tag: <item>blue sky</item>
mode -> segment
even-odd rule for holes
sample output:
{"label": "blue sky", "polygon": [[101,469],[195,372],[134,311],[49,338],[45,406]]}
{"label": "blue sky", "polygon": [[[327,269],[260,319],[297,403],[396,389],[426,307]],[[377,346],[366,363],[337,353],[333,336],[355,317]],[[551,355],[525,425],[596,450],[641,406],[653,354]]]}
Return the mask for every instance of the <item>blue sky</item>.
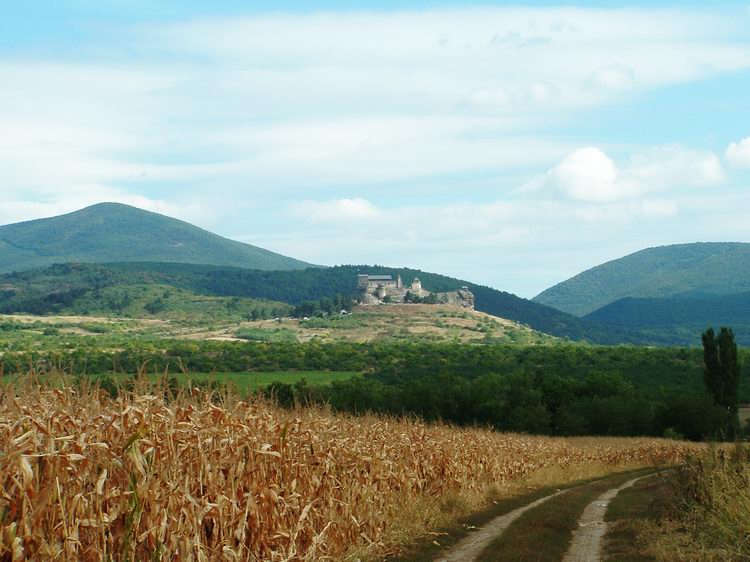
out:
{"label": "blue sky", "polygon": [[61,0],[13,3],[0,21],[0,224],[50,216],[102,201],[119,201],[181,218],[218,233],[316,263],[382,263],[446,273],[529,297],[579,271],[644,247],[681,242],[720,240],[750,241],[750,104],[750,3],[666,2],[601,3],[365,2],[304,2],[243,2]]}

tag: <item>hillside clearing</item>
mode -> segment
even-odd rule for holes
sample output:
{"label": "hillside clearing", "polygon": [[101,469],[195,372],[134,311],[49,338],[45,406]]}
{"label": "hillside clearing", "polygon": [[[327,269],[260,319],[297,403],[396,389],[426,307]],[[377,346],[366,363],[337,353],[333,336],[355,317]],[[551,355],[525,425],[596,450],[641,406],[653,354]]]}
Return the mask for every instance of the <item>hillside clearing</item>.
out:
{"label": "hillside clearing", "polygon": [[[18,327],[42,333],[45,327],[56,327],[62,336],[89,335],[119,335],[131,338],[141,337],[169,339],[233,341],[275,341],[280,338],[290,341],[308,342],[314,340],[326,342],[341,341],[360,343],[387,340],[471,343],[554,344],[558,339],[541,333],[521,324],[484,313],[453,306],[421,305],[386,305],[367,307],[356,307],[352,315],[304,319],[284,318],[250,321],[227,321],[198,318],[191,320],[64,315],[38,316],[25,314],[0,315],[0,322],[15,323]],[[100,330],[85,330],[93,325],[99,325]]]}
{"label": "hillside clearing", "polygon": [[294,332],[298,340],[303,342],[312,340],[366,342],[387,339],[400,340],[451,341],[463,343],[500,342],[525,344],[554,343],[557,339],[515,322],[488,314],[455,306],[418,304],[400,304],[396,305],[362,306],[356,307],[351,316],[338,316],[297,320],[286,319],[282,322],[270,320],[242,324],[270,330],[282,326]]}

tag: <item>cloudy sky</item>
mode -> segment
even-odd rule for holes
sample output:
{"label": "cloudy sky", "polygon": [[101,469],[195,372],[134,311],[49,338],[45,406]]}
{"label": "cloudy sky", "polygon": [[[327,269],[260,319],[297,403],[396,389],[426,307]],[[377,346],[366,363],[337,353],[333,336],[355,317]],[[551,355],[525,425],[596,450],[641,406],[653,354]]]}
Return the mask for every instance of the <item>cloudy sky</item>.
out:
{"label": "cloudy sky", "polygon": [[535,1],[525,7],[493,2],[458,3],[415,1],[346,2],[278,1],[272,2],[103,0],[24,1],[4,6],[0,26],[0,224],[59,214],[101,201],[118,201],[181,218],[226,236],[316,263],[380,263],[421,268],[484,283],[528,297],[588,267],[648,246],[692,241],[750,240],[750,3],[629,3],[581,2],[576,8]]}

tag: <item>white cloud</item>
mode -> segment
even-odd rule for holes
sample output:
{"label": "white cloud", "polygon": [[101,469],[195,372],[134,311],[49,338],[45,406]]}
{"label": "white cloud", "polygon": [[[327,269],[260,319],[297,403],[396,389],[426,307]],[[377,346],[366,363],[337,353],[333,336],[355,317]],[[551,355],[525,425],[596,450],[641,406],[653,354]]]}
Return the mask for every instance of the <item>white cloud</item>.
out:
{"label": "white cloud", "polygon": [[640,186],[632,182],[622,181],[613,161],[600,149],[594,147],[580,148],[567,156],[559,164],[549,171],[544,181],[545,185],[561,192],[573,200],[600,202],[612,201],[637,195],[641,192]]}
{"label": "white cloud", "polygon": [[586,79],[585,85],[596,90],[612,91],[613,92],[628,90],[636,86],[636,82],[635,73],[633,69],[618,63],[612,63],[599,68]]}
{"label": "white cloud", "polygon": [[467,97],[467,103],[472,106],[482,109],[494,109],[504,107],[513,102],[513,96],[504,88],[500,86],[493,88],[477,88],[471,91]]}
{"label": "white cloud", "polygon": [[366,212],[367,218],[356,221],[341,220],[344,213],[338,201],[307,202],[294,216],[298,219],[288,226],[285,232],[272,236],[246,239],[281,252],[298,256],[315,263],[381,263],[386,265],[415,267],[452,275],[530,296],[559,280],[584,268],[660,241],[677,242],[684,233],[677,231],[680,203],[670,198],[649,198],[644,200],[599,204],[531,199],[499,200],[486,203],[468,202],[395,206],[376,216]]}
{"label": "white cloud", "polygon": [[742,139],[739,143],[731,143],[726,151],[726,158],[731,165],[738,168],[750,168],[750,137]]}
{"label": "white cloud", "polygon": [[[107,199],[165,213],[317,263],[377,261],[422,266],[516,290],[524,286],[543,289],[551,270],[572,272],[595,254],[587,249],[598,244],[598,258],[663,240],[667,232],[653,224],[678,219],[688,208],[694,218],[710,205],[690,206],[708,185],[721,189],[723,171],[716,155],[675,146],[625,149],[604,144],[608,139],[582,137],[575,123],[584,112],[661,88],[750,69],[748,22],[723,11],[678,9],[486,8],[281,13],[245,17],[199,18],[179,23],[143,24],[112,34],[112,42],[59,56],[40,47],[32,53],[0,54],[0,223],[51,215]],[[727,149],[726,160],[736,166],[745,162],[745,140]],[[509,195],[506,191],[539,176],[535,191]],[[531,254],[537,269],[521,280],[514,272],[527,270]],[[689,221],[681,234],[697,238]],[[573,251],[584,258],[567,259]]]}
{"label": "white cloud", "polygon": [[628,162],[624,171],[625,175],[641,183],[650,191],[656,191],[684,187],[700,187],[718,185],[726,179],[720,160],[713,152],[691,149],[675,145],[644,148],[633,155]]}
{"label": "white cloud", "polygon": [[[575,148],[566,138],[533,134],[581,110],[618,100],[621,90],[637,92],[750,68],[746,31],[740,23],[721,13],[639,9],[609,10],[566,8],[466,8],[405,11],[276,14],[141,25],[118,34],[118,49],[103,49],[101,56],[15,58],[0,57],[0,73],[5,77],[0,97],[0,189],[16,198],[47,199],[101,185],[142,192],[157,191],[156,200],[199,199],[205,190],[236,205],[272,194],[291,200],[307,197],[309,191],[403,182],[457,174],[519,174],[531,167],[547,167]],[[620,180],[598,194],[606,199],[624,190]],[[112,52],[129,52],[126,62],[111,62]]]}
{"label": "white cloud", "polygon": [[383,215],[382,211],[370,202],[362,198],[345,198],[321,202],[309,200],[290,204],[289,209],[293,216],[312,222],[356,222],[360,223],[379,219]]}
{"label": "white cloud", "polygon": [[645,199],[647,200],[612,203],[601,205],[588,205],[573,210],[574,215],[589,223],[626,224],[643,220],[649,221],[675,217],[679,209],[676,201],[667,199]]}
{"label": "white cloud", "polygon": [[79,191],[66,193],[64,197],[52,197],[36,201],[12,199],[4,195],[0,196],[0,225],[53,216],[72,212],[87,206],[103,202],[114,202],[123,203],[147,210],[190,220],[198,217],[197,209],[189,205],[184,208],[162,201],[124,192],[115,188],[99,185],[84,186]]}
{"label": "white cloud", "polygon": [[[281,14],[247,18],[221,18],[198,20],[154,28],[147,39],[178,54],[197,55],[220,63],[229,71],[231,88],[264,100],[263,109],[279,108],[294,98],[298,108],[319,107],[327,100],[326,113],[347,111],[358,99],[376,111],[393,110],[395,104],[420,114],[446,110],[462,98],[478,96],[481,104],[525,97],[557,107],[580,108],[609,101],[607,92],[633,88],[643,90],[707,77],[750,67],[750,53],[741,38],[747,39],[743,23],[728,15],[703,11],[638,9],[608,10],[569,8],[467,8],[384,12],[336,12],[309,14]],[[582,96],[581,85],[588,82],[600,91]]]}
{"label": "white cloud", "polygon": [[542,180],[533,182],[526,187],[525,192],[541,191],[556,192],[570,199],[585,202],[604,203],[632,199],[650,193],[688,187],[702,187],[718,185],[726,179],[718,157],[713,153],[688,149],[677,146],[651,147],[635,153],[623,167],[618,167],[612,159],[598,147],[588,147],[575,150],[549,171]]}

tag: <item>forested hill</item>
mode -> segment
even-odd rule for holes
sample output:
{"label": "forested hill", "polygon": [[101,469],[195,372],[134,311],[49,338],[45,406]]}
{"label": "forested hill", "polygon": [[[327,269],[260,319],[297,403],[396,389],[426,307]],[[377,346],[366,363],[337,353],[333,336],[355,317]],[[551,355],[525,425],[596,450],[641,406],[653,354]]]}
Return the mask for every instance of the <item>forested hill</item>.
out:
{"label": "forested hill", "polygon": [[322,269],[309,268],[303,271],[265,272],[234,268],[217,268],[171,264],[136,264],[112,264],[114,270],[136,272],[141,275],[150,270],[151,274],[171,277],[170,283],[191,283],[186,288],[209,294],[225,296],[244,296],[269,299],[293,304],[341,294],[354,294],[356,290],[357,274],[363,273],[399,275],[408,283],[415,277],[419,277],[427,291],[451,291],[467,285],[476,297],[476,310],[525,324],[536,330],[555,336],[577,340],[587,340],[598,343],[641,343],[639,335],[628,330],[600,326],[594,322],[587,321],[503,291],[442,275],[409,268],[391,268],[379,265],[345,265]]}
{"label": "forested hill", "polygon": [[708,327],[731,326],[736,336],[736,341],[741,345],[750,346],[750,292],[727,295],[711,295],[700,297],[683,296],[664,298],[624,298],[603,307],[584,317],[595,322],[626,330],[636,330],[649,336],[652,340],[677,345],[688,345],[697,346],[701,344],[701,333]]}
{"label": "forested hill", "polygon": [[139,285],[151,283],[176,287],[205,295],[259,298],[294,304],[342,294],[350,295],[355,293],[358,272],[400,274],[407,283],[418,275],[426,289],[433,291],[455,290],[466,284],[475,293],[477,310],[525,324],[536,330],[559,337],[603,343],[641,342],[638,335],[619,328],[603,327],[597,324],[495,289],[440,275],[412,269],[354,265],[287,271],[263,271],[239,268],[171,263],[117,263],[104,265],[84,264],[64,264],[33,271],[0,275],[0,312],[21,312],[52,313],[76,299],[113,285]]}
{"label": "forested hill", "polygon": [[21,271],[57,263],[72,262],[102,263],[139,260],[237,266],[265,270],[303,269],[311,265],[257,247],[221,237],[185,222],[125,205],[113,203],[102,203],[65,215],[3,226],[0,226],[0,272]]}
{"label": "forested hill", "polygon": [[693,243],[649,248],[592,268],[546,290],[533,299],[537,303],[551,306],[563,311],[580,316],[587,315],[604,306],[624,298],[663,298],[676,296],[702,298],[708,295],[725,295],[750,292],[750,243]]}

